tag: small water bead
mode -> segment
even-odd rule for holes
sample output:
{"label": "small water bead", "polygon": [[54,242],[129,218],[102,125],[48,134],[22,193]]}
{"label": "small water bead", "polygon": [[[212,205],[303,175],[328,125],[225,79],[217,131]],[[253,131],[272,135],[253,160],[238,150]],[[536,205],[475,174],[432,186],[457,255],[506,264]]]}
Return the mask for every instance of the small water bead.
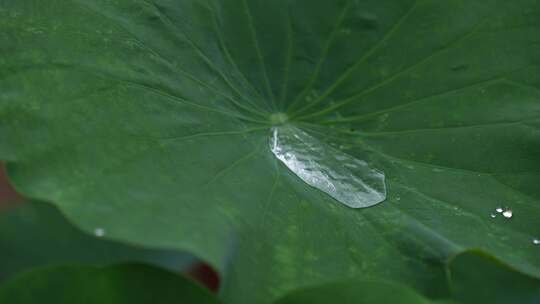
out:
{"label": "small water bead", "polygon": [[535,245],[540,245],[540,239],[533,239],[532,243]]}
{"label": "small water bead", "polygon": [[509,219],[513,217],[513,211],[511,209],[507,209],[503,211],[502,214],[505,218]]}
{"label": "small water bead", "polygon": [[490,216],[492,218],[496,218],[497,214],[501,214],[504,218],[509,219],[511,219],[513,216],[513,210],[508,207],[498,207],[495,209],[496,213],[491,213]]}
{"label": "small water bead", "polygon": [[94,235],[98,237],[103,237],[105,234],[105,230],[102,228],[95,228],[94,231]]}

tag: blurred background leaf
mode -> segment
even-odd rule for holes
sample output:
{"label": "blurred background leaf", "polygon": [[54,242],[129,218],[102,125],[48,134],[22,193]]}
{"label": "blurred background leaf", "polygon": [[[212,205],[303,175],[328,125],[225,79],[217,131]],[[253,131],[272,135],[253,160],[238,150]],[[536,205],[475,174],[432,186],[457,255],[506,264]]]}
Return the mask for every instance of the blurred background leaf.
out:
{"label": "blurred background leaf", "polygon": [[83,266],[78,265],[50,267],[33,270],[17,276],[8,282],[0,286],[0,303],[25,304],[117,304],[147,304],[151,303],[168,304],[214,304],[219,303],[215,296],[203,287],[189,279],[151,266],[139,264],[126,264],[105,267]]}
{"label": "blurred background leaf", "polygon": [[125,244],[86,234],[72,226],[60,213],[54,206],[46,203],[28,201],[0,213],[0,281],[18,272],[28,270],[34,267],[68,263],[74,263],[98,265],[105,265],[122,262],[144,262],[160,266],[175,272],[187,271],[196,260],[191,254],[178,252],[171,250],[153,250]]}

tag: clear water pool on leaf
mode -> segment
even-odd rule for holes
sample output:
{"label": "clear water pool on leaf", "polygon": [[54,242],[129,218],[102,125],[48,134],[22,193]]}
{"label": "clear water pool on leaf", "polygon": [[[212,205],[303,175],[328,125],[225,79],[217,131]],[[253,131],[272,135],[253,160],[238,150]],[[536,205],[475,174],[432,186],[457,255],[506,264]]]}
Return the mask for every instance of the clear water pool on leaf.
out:
{"label": "clear water pool on leaf", "polygon": [[355,158],[323,142],[292,125],[283,125],[272,128],[270,147],[274,155],[307,184],[328,194],[339,202],[352,208],[366,208],[383,202],[386,198],[385,173],[371,167],[367,162]]}

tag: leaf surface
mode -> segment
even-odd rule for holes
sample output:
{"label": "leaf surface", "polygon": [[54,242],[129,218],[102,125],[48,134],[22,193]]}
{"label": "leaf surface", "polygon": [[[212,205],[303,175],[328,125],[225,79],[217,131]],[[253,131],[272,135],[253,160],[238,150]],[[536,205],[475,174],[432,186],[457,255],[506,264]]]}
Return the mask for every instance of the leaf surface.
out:
{"label": "leaf surface", "polygon": [[[0,5],[0,137],[0,157],[8,161],[9,176],[21,193],[52,202],[85,231],[103,227],[111,238],[151,247],[187,250],[215,265],[223,279],[221,296],[227,303],[269,303],[292,289],[366,274],[401,282],[430,297],[445,297],[445,263],[449,257],[468,248],[481,248],[526,273],[540,277],[540,250],[530,242],[540,234],[540,187],[540,2],[533,0],[503,1],[434,0],[370,1],[157,0],[79,1],[1,0]],[[368,209],[350,209],[323,192],[306,184],[272,155],[269,145],[272,127],[285,122],[386,174],[387,201]],[[489,215],[503,205],[513,209],[513,219]]]}

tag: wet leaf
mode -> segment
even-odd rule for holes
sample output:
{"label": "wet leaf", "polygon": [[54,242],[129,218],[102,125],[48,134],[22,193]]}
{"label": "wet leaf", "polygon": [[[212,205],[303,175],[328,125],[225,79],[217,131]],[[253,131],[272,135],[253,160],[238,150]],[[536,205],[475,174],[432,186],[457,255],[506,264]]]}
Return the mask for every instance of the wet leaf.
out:
{"label": "wet leaf", "polygon": [[[427,296],[445,297],[445,261],[466,248],[480,248],[529,275],[540,276],[540,253],[530,240],[540,237],[540,187],[540,2],[533,0],[363,1],[163,0],[73,1],[0,0],[0,158],[7,160],[9,177],[21,193],[55,203],[76,225],[90,233],[101,227],[111,238],[143,246],[187,250],[215,265],[223,280],[220,295],[227,303],[269,303],[296,288],[367,274],[406,285]],[[306,183],[275,158],[268,145],[273,126],[288,124],[385,174],[387,200],[371,208],[351,209]],[[490,215],[500,206],[512,209],[512,218]]]}

